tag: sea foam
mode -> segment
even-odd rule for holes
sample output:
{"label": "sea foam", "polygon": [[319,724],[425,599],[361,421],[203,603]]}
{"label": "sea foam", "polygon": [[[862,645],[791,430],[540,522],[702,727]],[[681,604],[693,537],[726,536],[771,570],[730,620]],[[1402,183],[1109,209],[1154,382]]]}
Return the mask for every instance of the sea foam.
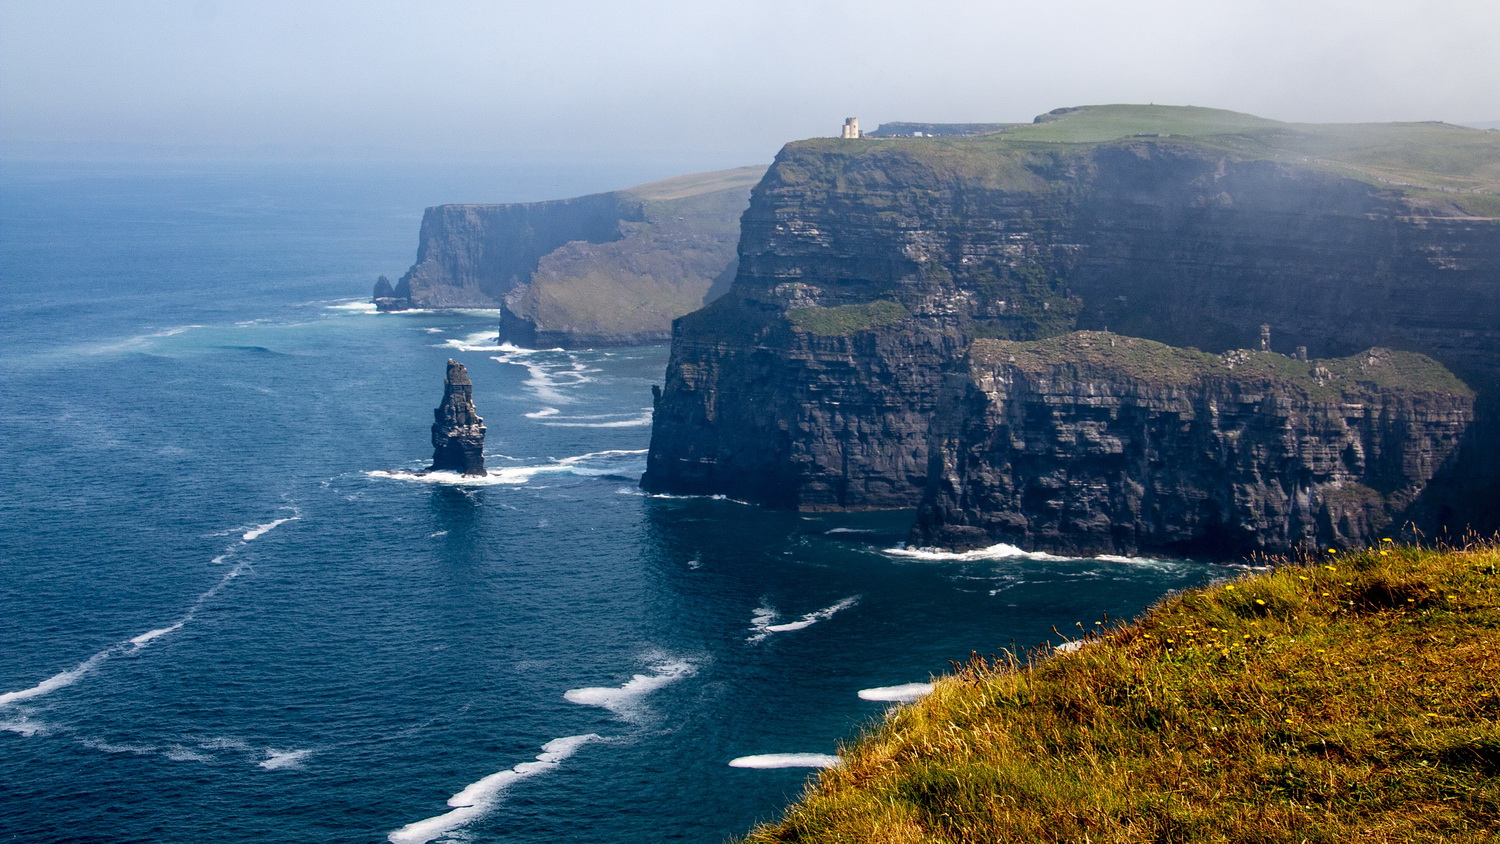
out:
{"label": "sea foam", "polygon": [[513,767],[487,776],[470,784],[448,799],[447,804],[452,811],[406,825],[390,833],[387,840],[394,844],[425,844],[461,828],[490,812],[498,802],[502,792],[511,785],[523,779],[553,769],[584,745],[602,738],[594,733],[555,739],[544,744],[534,761],[524,762]]}
{"label": "sea foam", "polygon": [[564,693],[564,698],[572,703],[603,708],[626,721],[638,721],[641,715],[640,704],[641,698],[654,691],[696,673],[696,666],[686,660],[663,660],[651,665],[649,674],[636,674],[628,681],[618,687],[587,687],[569,690]]}
{"label": "sea foam", "polygon": [[900,546],[883,550],[887,555],[930,561],[970,561],[1012,559],[1018,558],[1042,561],[1058,561],[1072,559],[1042,552],[1028,552],[1016,546],[1002,543],[987,547],[964,552],[952,552],[928,548],[911,548]]}
{"label": "sea foam", "polygon": [[276,770],[300,768],[304,760],[314,752],[308,749],[284,751],[266,748],[266,758],[258,763],[258,767],[268,770]]}
{"label": "sea foam", "polygon": [[931,693],[934,687],[933,683],[909,683],[902,685],[872,688],[860,690],[857,694],[859,698],[867,701],[908,703],[917,700]]}
{"label": "sea foam", "polygon": [[733,759],[728,762],[729,767],[759,769],[804,768],[821,768],[836,767],[841,763],[836,755],[817,753],[782,753],[780,754],[765,754],[744,756]]}
{"label": "sea foam", "polygon": [[544,474],[564,474],[581,477],[600,477],[638,470],[638,456],[645,454],[646,450],[607,450],[558,459],[543,464],[489,468],[486,475],[477,477],[465,476],[457,472],[439,471],[372,470],[365,473],[369,477],[458,486],[523,485]]}
{"label": "sea foam", "polygon": [[775,609],[767,606],[758,607],[753,613],[750,628],[751,634],[745,641],[752,643],[758,643],[773,634],[801,630],[827,619],[839,612],[858,603],[858,595],[844,599],[828,607],[805,614],[797,621],[773,624],[780,615]]}
{"label": "sea foam", "polygon": [[[246,563],[240,563],[222,576],[219,581],[197,597],[184,615],[170,625],[153,629],[99,651],[70,669],[62,671],[29,688],[0,694],[0,708],[10,706],[46,695],[76,683],[96,670],[113,657],[134,654],[158,639],[175,632],[194,619],[203,606],[246,570]],[[211,561],[216,564],[226,561],[239,549],[282,524],[299,519],[299,514],[255,526],[244,532],[239,540],[231,545]]]}

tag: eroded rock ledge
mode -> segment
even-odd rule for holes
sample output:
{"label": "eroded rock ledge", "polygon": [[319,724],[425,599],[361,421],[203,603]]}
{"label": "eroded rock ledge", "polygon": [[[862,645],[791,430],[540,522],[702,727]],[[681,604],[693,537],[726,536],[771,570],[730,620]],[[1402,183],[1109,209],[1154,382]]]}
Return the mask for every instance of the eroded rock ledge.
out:
{"label": "eroded rock ledge", "polygon": [[912,540],[920,544],[967,549],[999,543],[1076,554],[1161,552],[1229,556],[1368,544],[1395,527],[1432,478],[1452,460],[1473,418],[1473,392],[1425,355],[1376,348],[1342,359],[1305,361],[1271,352],[1235,351],[1211,354],[1108,333],[1083,331],[1036,342],[978,340],[971,346],[967,376],[952,379],[953,411],[934,423],[931,472]]}

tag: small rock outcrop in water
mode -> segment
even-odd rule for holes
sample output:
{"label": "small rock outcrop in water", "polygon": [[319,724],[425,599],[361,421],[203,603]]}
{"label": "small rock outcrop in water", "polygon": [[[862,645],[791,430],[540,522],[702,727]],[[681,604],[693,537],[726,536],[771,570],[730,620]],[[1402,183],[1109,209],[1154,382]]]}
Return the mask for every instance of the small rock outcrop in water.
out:
{"label": "small rock outcrop in water", "polygon": [[434,411],[435,421],[432,427],[432,440],[434,448],[433,464],[428,471],[453,471],[468,476],[484,476],[483,446],[486,429],[481,418],[477,413],[472,397],[472,384],[464,365],[449,359],[447,365],[444,395],[441,404]]}

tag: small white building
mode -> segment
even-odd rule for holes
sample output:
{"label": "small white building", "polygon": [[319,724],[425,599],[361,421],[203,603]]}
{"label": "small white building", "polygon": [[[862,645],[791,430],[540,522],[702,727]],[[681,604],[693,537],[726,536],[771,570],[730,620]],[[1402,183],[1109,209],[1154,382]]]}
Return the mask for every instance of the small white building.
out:
{"label": "small white building", "polygon": [[863,134],[859,127],[859,122],[857,117],[848,117],[844,122],[841,135],[841,139],[855,139],[862,138]]}

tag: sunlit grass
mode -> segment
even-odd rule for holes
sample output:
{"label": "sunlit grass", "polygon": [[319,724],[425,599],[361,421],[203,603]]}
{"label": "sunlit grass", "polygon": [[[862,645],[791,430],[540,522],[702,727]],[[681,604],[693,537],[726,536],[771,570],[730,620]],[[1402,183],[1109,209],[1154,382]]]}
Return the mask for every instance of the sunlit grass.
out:
{"label": "sunlit grass", "polygon": [[1384,543],[1365,551],[1324,556],[1167,598],[1134,625],[1107,628],[1076,652],[1043,658],[976,658],[939,683],[930,698],[895,711],[866,736],[843,750],[843,766],[824,771],[780,822],[753,831],[749,842],[1206,842],[1495,841],[1500,823],[1500,550],[1493,542],[1445,552]]}

